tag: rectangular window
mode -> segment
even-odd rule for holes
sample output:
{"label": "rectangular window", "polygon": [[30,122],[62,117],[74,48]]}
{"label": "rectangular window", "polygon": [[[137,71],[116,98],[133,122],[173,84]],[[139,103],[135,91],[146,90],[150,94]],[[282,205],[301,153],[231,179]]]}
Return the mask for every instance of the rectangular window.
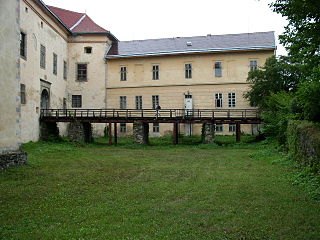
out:
{"label": "rectangular window", "polygon": [[57,75],[57,64],[58,58],[56,54],[54,52],[53,54],[53,74],[56,75]]}
{"label": "rectangular window", "polygon": [[40,67],[44,69],[46,68],[46,50],[45,46],[41,45],[40,46]]}
{"label": "rectangular window", "polygon": [[84,51],[86,54],[91,54],[92,52],[92,47],[86,47],[85,46]]}
{"label": "rectangular window", "polygon": [[215,107],[219,107],[219,108],[223,107],[223,104],[222,93],[216,93],[215,96]]}
{"label": "rectangular window", "polygon": [[159,103],[159,95],[153,95],[152,98],[152,108],[155,109],[159,106],[160,106]]}
{"label": "rectangular window", "polygon": [[250,60],[250,71],[256,70],[258,68],[257,61],[258,60]]}
{"label": "rectangular window", "polygon": [[236,124],[229,124],[229,132],[236,132]]}
{"label": "rectangular window", "polygon": [[234,93],[228,93],[228,106],[231,107],[235,107],[236,105],[236,94]]}
{"label": "rectangular window", "polygon": [[142,109],[142,96],[136,96],[136,100],[135,105],[136,103],[136,109]]}
{"label": "rectangular window", "polygon": [[63,76],[64,80],[67,80],[67,62],[65,61],[63,61]]}
{"label": "rectangular window", "polygon": [[153,132],[158,133],[160,129],[159,123],[153,123]]}
{"label": "rectangular window", "polygon": [[223,124],[215,124],[215,132],[223,132]]}
{"label": "rectangular window", "polygon": [[81,108],[82,106],[82,95],[72,95],[72,108]]}
{"label": "rectangular window", "polygon": [[127,81],[127,67],[123,66],[121,67],[120,68],[120,80],[123,81]]}
{"label": "rectangular window", "polygon": [[192,78],[192,64],[185,64],[185,78]]}
{"label": "rectangular window", "polygon": [[120,131],[121,133],[125,133],[126,131],[126,123],[120,123]]}
{"label": "rectangular window", "polygon": [[159,65],[156,65],[152,66],[152,79],[155,80],[159,80]]}
{"label": "rectangular window", "polygon": [[80,81],[87,81],[87,64],[77,64],[77,80]]}
{"label": "rectangular window", "polygon": [[120,96],[120,109],[126,109],[127,107],[127,100],[126,96]]}
{"label": "rectangular window", "polygon": [[215,77],[222,77],[222,63],[220,62],[215,62]]}
{"label": "rectangular window", "polygon": [[21,104],[26,104],[26,91],[25,84],[20,84],[20,94]]}
{"label": "rectangular window", "polygon": [[20,32],[20,56],[26,58],[26,34],[22,32]]}

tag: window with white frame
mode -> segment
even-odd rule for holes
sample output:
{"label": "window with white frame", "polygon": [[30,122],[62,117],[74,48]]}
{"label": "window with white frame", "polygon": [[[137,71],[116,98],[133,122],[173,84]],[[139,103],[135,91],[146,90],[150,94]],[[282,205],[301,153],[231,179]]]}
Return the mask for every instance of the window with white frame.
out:
{"label": "window with white frame", "polygon": [[153,123],[153,131],[154,133],[158,133],[160,129],[160,127],[159,123]]}
{"label": "window with white frame", "polygon": [[223,124],[215,124],[215,132],[223,132]]}
{"label": "window with white frame", "polygon": [[223,104],[222,93],[216,93],[215,96],[215,107],[221,108],[222,106],[223,108]]}
{"label": "window with white frame", "polygon": [[126,124],[127,123],[120,123],[120,131],[121,133],[125,133],[127,131]]}
{"label": "window with white frame", "polygon": [[72,108],[81,108],[82,106],[82,95],[72,95]]}
{"label": "window with white frame", "polygon": [[236,94],[234,93],[228,93],[228,106],[231,107],[235,107],[236,105]]}
{"label": "window with white frame", "polygon": [[192,64],[190,63],[186,64],[185,65],[185,78],[190,79],[188,78],[192,78]]}
{"label": "window with white frame", "polygon": [[142,109],[142,96],[136,96],[135,101],[136,109]]}
{"label": "window with white frame", "polygon": [[159,80],[159,65],[153,65],[152,68],[152,79],[155,80]]}
{"label": "window with white frame", "polygon": [[88,71],[88,67],[86,63],[78,63],[77,66],[77,80],[80,81],[87,81],[88,79],[87,80]]}
{"label": "window with white frame", "polygon": [[152,98],[152,108],[155,109],[159,106],[160,106],[159,103],[159,95],[153,95]]}
{"label": "window with white frame", "polygon": [[120,96],[120,109],[126,109],[127,107],[127,97],[125,96]]}
{"label": "window with white frame", "polygon": [[123,81],[127,81],[127,67],[123,66],[121,66],[120,69],[120,80]]}
{"label": "window with white frame", "polygon": [[218,61],[216,61],[214,67],[215,65],[215,77],[222,77],[222,62]]}
{"label": "window with white frame", "polygon": [[45,46],[41,45],[40,46],[40,67],[44,69],[45,69],[46,65],[46,50]]}
{"label": "window with white frame", "polygon": [[258,67],[258,65],[257,60],[250,60],[250,71],[256,70]]}
{"label": "window with white frame", "polygon": [[229,132],[236,132],[236,124],[229,124]]}
{"label": "window with white frame", "polygon": [[57,75],[57,64],[58,58],[57,54],[53,53],[53,74],[56,75]]}

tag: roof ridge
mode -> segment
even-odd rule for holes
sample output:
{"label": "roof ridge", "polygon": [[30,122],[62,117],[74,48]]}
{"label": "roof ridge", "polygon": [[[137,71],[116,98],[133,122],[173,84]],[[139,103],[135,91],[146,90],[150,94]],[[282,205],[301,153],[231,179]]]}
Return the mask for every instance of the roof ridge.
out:
{"label": "roof ridge", "polygon": [[72,30],[82,22],[87,15],[85,13],[74,25],[70,27],[70,30]]}
{"label": "roof ridge", "polygon": [[54,8],[66,11],[79,14],[85,14],[87,13],[73,11],[71,10],[66,9],[54,6],[50,5],[45,5],[50,8],[52,8],[50,7]]}

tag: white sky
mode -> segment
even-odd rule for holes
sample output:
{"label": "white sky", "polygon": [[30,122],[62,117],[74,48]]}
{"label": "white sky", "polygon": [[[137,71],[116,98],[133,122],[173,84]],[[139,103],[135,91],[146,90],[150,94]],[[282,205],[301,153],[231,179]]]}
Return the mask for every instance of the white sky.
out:
{"label": "white sky", "polygon": [[[98,24],[113,33],[120,41],[175,37],[204,36],[210,33],[211,35],[254,32],[275,31],[276,37],[283,32],[286,21],[282,16],[272,12],[268,5],[272,0],[168,0],[161,0],[159,1],[149,0],[62,0],[43,0],[46,4],[78,12],[85,12]],[[281,55],[287,54],[285,49],[281,46],[277,40],[278,49],[276,54]]]}

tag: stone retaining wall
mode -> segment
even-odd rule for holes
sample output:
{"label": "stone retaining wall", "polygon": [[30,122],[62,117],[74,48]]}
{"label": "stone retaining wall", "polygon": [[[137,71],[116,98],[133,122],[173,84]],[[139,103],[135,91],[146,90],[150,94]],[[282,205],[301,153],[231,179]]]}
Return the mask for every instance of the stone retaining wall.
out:
{"label": "stone retaining wall", "polygon": [[4,170],[8,168],[20,165],[24,165],[27,164],[27,153],[22,151],[12,151],[14,152],[9,152],[0,154],[0,170]]}

